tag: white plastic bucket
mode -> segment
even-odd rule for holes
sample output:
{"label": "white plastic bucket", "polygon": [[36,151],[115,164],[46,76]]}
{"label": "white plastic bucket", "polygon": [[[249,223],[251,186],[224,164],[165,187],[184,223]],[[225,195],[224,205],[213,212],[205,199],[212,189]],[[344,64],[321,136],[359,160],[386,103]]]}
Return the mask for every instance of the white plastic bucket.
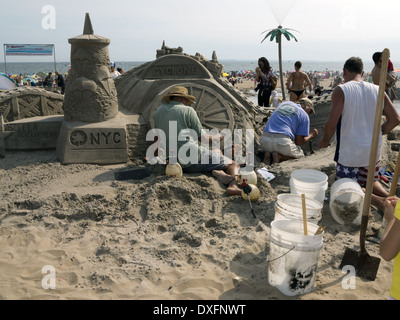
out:
{"label": "white plastic bucket", "polygon": [[296,194],[305,194],[309,198],[314,199],[322,203],[324,202],[325,198],[325,193],[328,188],[328,178],[326,174],[320,171],[312,169],[300,169],[292,172],[290,180],[290,187],[291,193]]}
{"label": "white plastic bucket", "polygon": [[330,200],[329,205],[331,214],[335,221],[343,225],[348,224],[359,225],[361,224],[362,212],[364,200],[365,195],[360,186],[355,180],[348,178],[343,178],[335,181],[332,185],[330,191]]}
{"label": "white plastic bucket", "polygon": [[303,222],[296,220],[276,220],[271,223],[269,254],[267,258],[268,266],[268,280],[269,284],[275,287],[284,294],[288,296],[292,296],[304,294],[310,292],[314,285],[320,251],[323,245],[323,233],[315,236],[318,226],[312,223],[307,222],[308,236],[304,235]]}
{"label": "white plastic bucket", "polygon": [[[303,218],[302,202],[301,195],[295,194],[291,194],[288,193],[284,194],[280,194],[277,196],[277,200],[275,204],[275,220],[284,219],[289,219],[302,220]],[[322,209],[323,205],[319,201],[312,199],[306,197],[306,209],[307,221],[315,223],[322,218]]]}

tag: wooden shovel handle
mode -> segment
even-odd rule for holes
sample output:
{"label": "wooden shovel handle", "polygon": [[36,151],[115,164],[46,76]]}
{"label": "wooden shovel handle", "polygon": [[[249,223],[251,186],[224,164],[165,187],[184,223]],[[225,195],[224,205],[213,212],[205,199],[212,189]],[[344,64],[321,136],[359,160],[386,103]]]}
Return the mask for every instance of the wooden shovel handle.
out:
{"label": "wooden shovel handle", "polygon": [[370,210],[374,179],[377,156],[381,127],[382,113],[384,101],[385,93],[386,82],[388,63],[389,58],[390,54],[389,49],[386,48],[382,53],[382,61],[380,77],[376,112],[375,117],[369,162],[367,181],[364,202],[363,207],[361,224],[360,231],[360,248],[362,252],[366,252],[365,247],[365,240]]}
{"label": "wooden shovel handle", "polygon": [[306,209],[305,194],[301,194],[302,201],[302,205],[303,221],[304,235],[308,235],[307,224],[307,218]]}

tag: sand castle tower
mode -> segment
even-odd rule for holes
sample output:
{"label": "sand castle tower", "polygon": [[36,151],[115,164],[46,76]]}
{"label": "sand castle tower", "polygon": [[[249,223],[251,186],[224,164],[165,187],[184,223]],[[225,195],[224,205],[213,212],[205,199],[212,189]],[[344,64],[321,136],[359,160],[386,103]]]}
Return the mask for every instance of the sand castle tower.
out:
{"label": "sand castle tower", "polygon": [[68,84],[66,89],[63,108],[65,119],[70,121],[99,122],[114,118],[118,112],[117,92],[109,70],[110,62],[108,47],[110,40],[94,34],[94,32],[88,12],[86,15],[83,34],[69,40],[71,47],[71,69],[68,78]]}
{"label": "sand castle tower", "polygon": [[71,67],[66,88],[63,107],[64,113],[64,120],[62,124],[57,145],[57,155],[62,164],[74,163],[96,163],[100,164],[123,163],[128,161],[126,123],[119,117],[117,91],[109,69],[110,63],[108,48],[111,40],[94,34],[89,14],[86,13],[83,35],[78,36],[69,40],[71,47]]}

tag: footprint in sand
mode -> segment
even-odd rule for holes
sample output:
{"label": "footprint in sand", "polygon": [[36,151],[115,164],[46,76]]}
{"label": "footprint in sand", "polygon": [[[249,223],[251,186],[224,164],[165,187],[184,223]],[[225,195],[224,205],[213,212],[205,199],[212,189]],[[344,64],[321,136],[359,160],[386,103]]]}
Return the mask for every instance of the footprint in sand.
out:
{"label": "footprint in sand", "polygon": [[200,299],[206,294],[210,296],[218,296],[224,292],[224,288],[223,284],[213,280],[201,278],[196,278],[192,279],[183,279],[179,281],[170,289],[176,291],[180,292],[176,295],[176,299],[186,299],[190,298],[195,299]]}

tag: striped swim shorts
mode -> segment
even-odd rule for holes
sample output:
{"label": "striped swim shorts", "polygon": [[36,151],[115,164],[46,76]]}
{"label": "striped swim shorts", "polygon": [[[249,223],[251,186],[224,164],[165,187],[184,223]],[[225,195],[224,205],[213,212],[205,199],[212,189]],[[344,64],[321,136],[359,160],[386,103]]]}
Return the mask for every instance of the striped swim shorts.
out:
{"label": "striped swim shorts", "polygon": [[[348,178],[352,179],[356,181],[360,184],[361,187],[365,187],[367,182],[368,172],[369,167],[348,167],[344,166],[339,163],[337,163],[336,174],[335,180],[337,180],[343,178]],[[378,173],[380,168],[379,163],[380,165],[380,161],[379,160],[376,164],[375,168],[374,181],[378,180]]]}

